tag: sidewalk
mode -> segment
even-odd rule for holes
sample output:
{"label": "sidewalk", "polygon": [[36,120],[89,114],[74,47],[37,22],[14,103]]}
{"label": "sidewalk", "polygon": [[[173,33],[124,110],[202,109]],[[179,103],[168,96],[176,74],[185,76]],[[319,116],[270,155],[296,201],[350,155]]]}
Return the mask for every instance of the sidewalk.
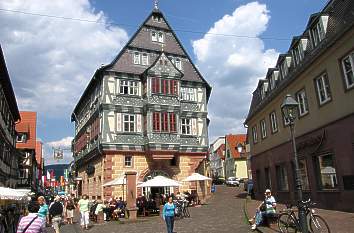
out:
{"label": "sidewalk", "polygon": [[[330,228],[331,232],[338,233],[350,233],[354,232],[354,213],[351,213],[336,211],[320,209],[315,209],[317,214],[318,214],[324,218],[328,224]],[[248,219],[254,216],[256,209],[261,201],[256,200],[252,200],[248,197],[246,198],[244,209],[246,218]],[[276,225],[270,228],[268,227],[260,227],[256,229],[260,232],[269,233],[280,232]],[[285,209],[285,205],[278,203],[277,206],[277,211]]]}

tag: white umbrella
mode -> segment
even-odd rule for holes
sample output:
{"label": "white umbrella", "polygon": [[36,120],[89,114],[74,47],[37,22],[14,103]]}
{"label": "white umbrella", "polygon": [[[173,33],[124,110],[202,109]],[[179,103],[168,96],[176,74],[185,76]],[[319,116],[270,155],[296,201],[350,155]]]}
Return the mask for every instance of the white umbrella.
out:
{"label": "white umbrella", "polygon": [[198,173],[193,173],[193,174],[189,176],[183,180],[181,180],[186,182],[195,181],[201,181],[210,180],[212,179],[206,176],[204,176]]}
{"label": "white umbrella", "polygon": [[13,189],[5,187],[0,187],[0,199],[3,200],[23,200],[27,195],[27,193],[20,192],[15,189]]}
{"label": "white umbrella", "polygon": [[174,180],[167,178],[163,176],[156,176],[156,177],[143,183],[138,185],[137,187],[175,187],[180,186],[182,185],[178,182]]}
{"label": "white umbrella", "polygon": [[126,183],[126,178],[123,176],[121,176],[102,185],[104,187],[112,186],[125,185]]}

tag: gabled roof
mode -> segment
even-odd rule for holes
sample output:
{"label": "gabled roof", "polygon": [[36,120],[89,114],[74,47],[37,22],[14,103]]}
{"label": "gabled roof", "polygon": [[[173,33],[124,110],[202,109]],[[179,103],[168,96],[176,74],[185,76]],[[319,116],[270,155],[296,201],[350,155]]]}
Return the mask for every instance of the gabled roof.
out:
{"label": "gabled roof", "polygon": [[15,122],[21,119],[20,116],[16,99],[11,82],[9,74],[7,69],[5,60],[1,45],[0,46],[0,82],[7,100],[8,102],[9,108],[11,112]]}
{"label": "gabled roof", "polygon": [[229,148],[232,158],[236,159],[241,158],[241,156],[237,149],[237,146],[240,144],[245,145],[246,141],[246,134],[238,134],[234,135],[230,134],[231,135],[226,135],[225,140],[226,144],[226,148]]}
{"label": "gabled roof", "polygon": [[[159,76],[163,76],[164,73],[172,73],[171,70],[173,70],[173,72],[175,75],[175,77],[182,78],[184,74],[177,68],[165,54],[163,51],[151,66],[145,70],[145,73]],[[165,64],[160,64],[159,60],[160,61],[161,61]],[[167,64],[164,63],[166,60]]]}
{"label": "gabled roof", "polygon": [[[95,77],[100,75],[104,71],[112,71],[135,74],[140,75],[144,73],[147,67],[139,66],[131,66],[131,59],[128,58],[126,53],[127,49],[133,48],[142,49],[159,53],[161,52],[161,48],[157,43],[152,46],[146,47],[146,41],[150,41],[150,36],[148,40],[137,37],[143,37],[148,34],[142,30],[147,27],[159,28],[157,29],[171,33],[176,41],[176,43],[165,42],[167,45],[164,49],[166,55],[176,55],[187,58],[188,62],[183,63],[183,73],[184,75],[180,81],[186,81],[197,82],[205,84],[207,92],[207,100],[208,102],[211,92],[211,87],[201,74],[194,64],[175,33],[163,14],[159,9],[153,9],[152,11],[125,45],[120,51],[110,64],[105,65],[97,69],[91,80],[73,111],[72,120],[82,100],[88,93],[91,88],[94,87]],[[154,22],[152,19],[153,14],[161,17],[162,22]],[[122,64],[118,63],[122,57]]]}

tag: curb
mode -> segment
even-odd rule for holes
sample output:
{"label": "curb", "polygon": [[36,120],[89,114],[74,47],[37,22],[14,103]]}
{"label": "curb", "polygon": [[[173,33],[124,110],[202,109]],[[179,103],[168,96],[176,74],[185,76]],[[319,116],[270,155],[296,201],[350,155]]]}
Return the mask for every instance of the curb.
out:
{"label": "curb", "polygon": [[248,225],[251,225],[248,220],[249,220],[249,217],[247,209],[248,195],[244,203],[243,208],[244,215],[245,221]]}

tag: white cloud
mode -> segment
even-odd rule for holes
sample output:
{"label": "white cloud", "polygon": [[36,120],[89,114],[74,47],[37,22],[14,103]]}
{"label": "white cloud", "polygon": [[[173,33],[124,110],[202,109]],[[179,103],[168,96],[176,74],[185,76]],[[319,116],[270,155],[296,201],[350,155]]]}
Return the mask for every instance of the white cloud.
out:
{"label": "white cloud", "polygon": [[16,93],[20,110],[33,110],[44,116],[54,118],[69,119],[70,114],[88,82],[94,72],[101,64],[110,62],[126,42],[128,38],[127,33],[119,27],[108,26],[106,16],[101,12],[96,12],[88,0],[53,0],[49,1],[37,0],[9,0],[0,2],[0,8],[41,14],[61,16],[71,18],[77,18],[102,22],[102,24],[75,21],[27,15],[18,13],[0,12],[0,39],[6,58],[8,67]]}
{"label": "white cloud", "polygon": [[[259,37],[262,33],[266,31],[270,16],[265,4],[261,4],[257,2],[253,2],[239,7],[230,15],[225,15],[210,28],[207,35],[206,33],[203,38],[192,42],[194,52],[197,58],[197,65],[207,79],[213,87],[212,95],[209,104],[209,116],[211,120],[210,131],[211,140],[216,137],[230,133],[243,133],[246,131],[242,125],[247,114],[250,103],[252,92],[256,86],[259,78],[264,78],[268,68],[274,66],[279,53],[273,49],[265,50],[264,43]],[[220,36],[214,34],[229,34],[247,36],[248,38],[242,37]]]}
{"label": "white cloud", "polygon": [[[44,144],[44,155],[45,163],[46,165],[51,164],[58,164],[56,163],[66,164],[70,163],[73,159],[71,149],[71,143],[73,139],[73,137],[69,136],[56,141],[49,142]],[[57,149],[61,148],[63,151],[64,158],[61,160],[55,160],[54,157],[54,148]]]}

